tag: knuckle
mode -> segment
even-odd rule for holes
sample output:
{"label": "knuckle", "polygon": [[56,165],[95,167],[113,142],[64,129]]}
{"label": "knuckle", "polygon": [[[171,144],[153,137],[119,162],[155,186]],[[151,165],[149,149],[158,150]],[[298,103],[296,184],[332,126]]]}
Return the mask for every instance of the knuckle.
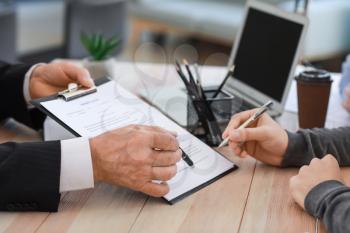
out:
{"label": "knuckle", "polygon": [[158,152],[152,149],[146,149],[144,152],[145,159],[148,161],[149,160],[153,161],[157,159],[158,159],[159,155],[159,153],[156,153]]}
{"label": "knuckle", "polygon": [[138,136],[141,142],[153,142],[155,139],[154,134],[146,133],[144,133],[140,131],[138,134]]}
{"label": "knuckle", "polygon": [[238,119],[239,115],[240,114],[235,114],[231,116],[231,121],[230,119],[231,123],[237,119]]}
{"label": "knuckle", "polygon": [[179,147],[180,146],[178,141],[175,137],[171,136],[171,138],[172,144],[174,149],[178,149]]}
{"label": "knuckle", "polygon": [[164,185],[164,187],[161,192],[160,195],[161,196],[163,196],[167,194],[168,192],[169,194],[170,189],[168,185],[166,185],[168,184]]}
{"label": "knuckle", "polygon": [[151,129],[155,131],[163,131],[165,130],[158,126],[150,126],[150,130]]}
{"label": "knuckle", "polygon": [[168,134],[165,134],[163,138],[165,142],[169,147],[170,148],[174,150],[178,148],[179,146],[179,144],[175,137],[172,136]]}
{"label": "knuckle", "polygon": [[248,139],[250,135],[250,131],[245,129],[241,129],[237,132],[239,132],[240,138],[242,141],[246,141],[247,137]]}
{"label": "knuckle", "polygon": [[332,155],[328,154],[322,159],[325,161],[332,161],[336,160]]}
{"label": "knuckle", "polygon": [[166,184],[165,186],[164,184],[158,188],[157,189],[155,194],[153,195],[156,197],[161,197],[167,194],[170,190],[168,185]]}
{"label": "knuckle", "polygon": [[163,181],[169,181],[172,177],[170,172],[167,172],[164,176]]}
{"label": "knuckle", "polygon": [[133,149],[136,149],[138,145],[139,146],[140,146],[144,144],[145,140],[145,136],[143,134],[137,133],[133,135],[131,139],[132,140],[129,140],[131,147],[133,147]]}
{"label": "knuckle", "polygon": [[172,153],[168,155],[166,159],[166,164],[168,165],[172,165],[176,163],[177,161],[177,157],[175,156],[178,156],[174,153]]}
{"label": "knuckle", "polygon": [[303,174],[304,173],[308,170],[308,166],[306,165],[305,165],[301,167],[299,171],[299,174]]}
{"label": "knuckle", "polygon": [[137,191],[139,191],[149,195],[151,195],[151,191],[150,193],[151,190],[148,190],[146,186],[146,183],[140,183],[139,185],[138,183],[135,189]]}
{"label": "knuckle", "polygon": [[183,154],[182,150],[178,149],[175,156],[174,155],[175,159],[175,163],[179,162],[180,161],[182,157],[182,152]]}
{"label": "knuckle", "polygon": [[132,124],[128,126],[132,131],[136,131],[140,130],[140,126],[135,124]]}
{"label": "knuckle", "polygon": [[173,171],[169,170],[165,172],[164,177],[164,181],[168,181],[169,180],[173,177],[172,172]]}
{"label": "knuckle", "polygon": [[177,166],[175,165],[171,167],[171,174],[172,176],[170,177],[174,177],[177,173]]}
{"label": "knuckle", "polygon": [[290,178],[289,182],[289,186],[292,190],[294,188],[297,181],[297,176],[294,176]]}
{"label": "knuckle", "polygon": [[176,166],[173,166],[168,169],[167,170],[165,177],[165,180],[169,180],[173,178],[176,174]]}
{"label": "knuckle", "polygon": [[237,126],[239,124],[240,120],[240,116],[238,115],[233,115],[231,118],[228,126],[227,129],[230,129],[228,130],[235,128],[235,126]]}
{"label": "knuckle", "polygon": [[312,164],[316,164],[320,162],[320,159],[316,158],[313,158],[310,163],[312,166]]}

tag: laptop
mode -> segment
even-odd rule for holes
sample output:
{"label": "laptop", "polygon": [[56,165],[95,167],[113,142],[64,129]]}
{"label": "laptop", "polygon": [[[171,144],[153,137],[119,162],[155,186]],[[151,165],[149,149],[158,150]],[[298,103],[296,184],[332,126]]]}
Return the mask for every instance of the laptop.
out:
{"label": "laptop", "polygon": [[282,114],[293,78],[295,74],[295,70],[300,58],[300,55],[303,50],[303,43],[307,29],[308,23],[308,19],[304,16],[283,11],[272,5],[255,1],[248,1],[243,25],[238,34],[233,48],[229,62],[229,66],[235,65],[234,76],[227,80],[224,85],[223,90],[235,96],[235,103],[239,109],[237,112],[260,106],[272,99],[273,103],[270,113],[274,117]]}

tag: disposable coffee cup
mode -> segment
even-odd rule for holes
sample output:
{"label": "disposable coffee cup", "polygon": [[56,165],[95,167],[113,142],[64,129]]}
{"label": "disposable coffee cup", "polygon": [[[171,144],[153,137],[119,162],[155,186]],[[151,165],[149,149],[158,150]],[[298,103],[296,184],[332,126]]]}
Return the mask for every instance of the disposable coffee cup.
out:
{"label": "disposable coffee cup", "polygon": [[299,128],[324,128],[327,113],[330,94],[332,82],[331,76],[329,72],[322,70],[310,70],[300,73],[296,78],[297,84],[298,104]]}

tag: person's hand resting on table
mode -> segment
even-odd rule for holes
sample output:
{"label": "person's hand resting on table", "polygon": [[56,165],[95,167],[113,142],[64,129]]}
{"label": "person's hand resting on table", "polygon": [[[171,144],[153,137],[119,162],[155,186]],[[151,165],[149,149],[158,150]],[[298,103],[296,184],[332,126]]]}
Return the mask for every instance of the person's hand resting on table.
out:
{"label": "person's hand resting on table", "polygon": [[331,180],[338,181],[342,183],[342,179],[339,166],[337,160],[331,155],[327,155],[321,159],[315,158],[311,161],[310,165],[301,167],[299,171],[298,175],[294,176],[290,179],[290,189],[293,197],[296,202],[305,210],[304,202],[307,195],[315,186],[325,181],[329,181]]}

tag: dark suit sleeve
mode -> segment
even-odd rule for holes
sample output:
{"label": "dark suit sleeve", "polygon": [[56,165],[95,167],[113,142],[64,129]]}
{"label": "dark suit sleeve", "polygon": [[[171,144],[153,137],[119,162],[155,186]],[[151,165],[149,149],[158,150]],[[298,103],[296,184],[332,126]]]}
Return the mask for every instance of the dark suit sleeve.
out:
{"label": "dark suit sleeve", "polygon": [[[61,157],[60,142],[47,142],[43,143],[6,143],[0,145],[0,211],[57,211],[58,205],[60,198],[59,189]],[[31,66],[21,65],[10,65],[0,62],[0,121],[11,117],[16,119],[16,120],[32,127],[40,126],[44,117],[36,112],[29,111],[23,95],[23,88],[24,76]]]}
{"label": "dark suit sleeve", "polygon": [[57,210],[60,199],[59,189],[60,179],[60,169],[61,159],[60,142],[19,143],[7,143],[0,145],[0,211],[48,211],[52,212]]}
{"label": "dark suit sleeve", "polygon": [[25,75],[31,67],[27,65],[10,65],[0,61],[0,104],[1,108],[0,115],[0,121],[11,117],[22,123],[37,129],[41,127],[45,116],[35,109],[29,111],[23,95],[23,84]]}

